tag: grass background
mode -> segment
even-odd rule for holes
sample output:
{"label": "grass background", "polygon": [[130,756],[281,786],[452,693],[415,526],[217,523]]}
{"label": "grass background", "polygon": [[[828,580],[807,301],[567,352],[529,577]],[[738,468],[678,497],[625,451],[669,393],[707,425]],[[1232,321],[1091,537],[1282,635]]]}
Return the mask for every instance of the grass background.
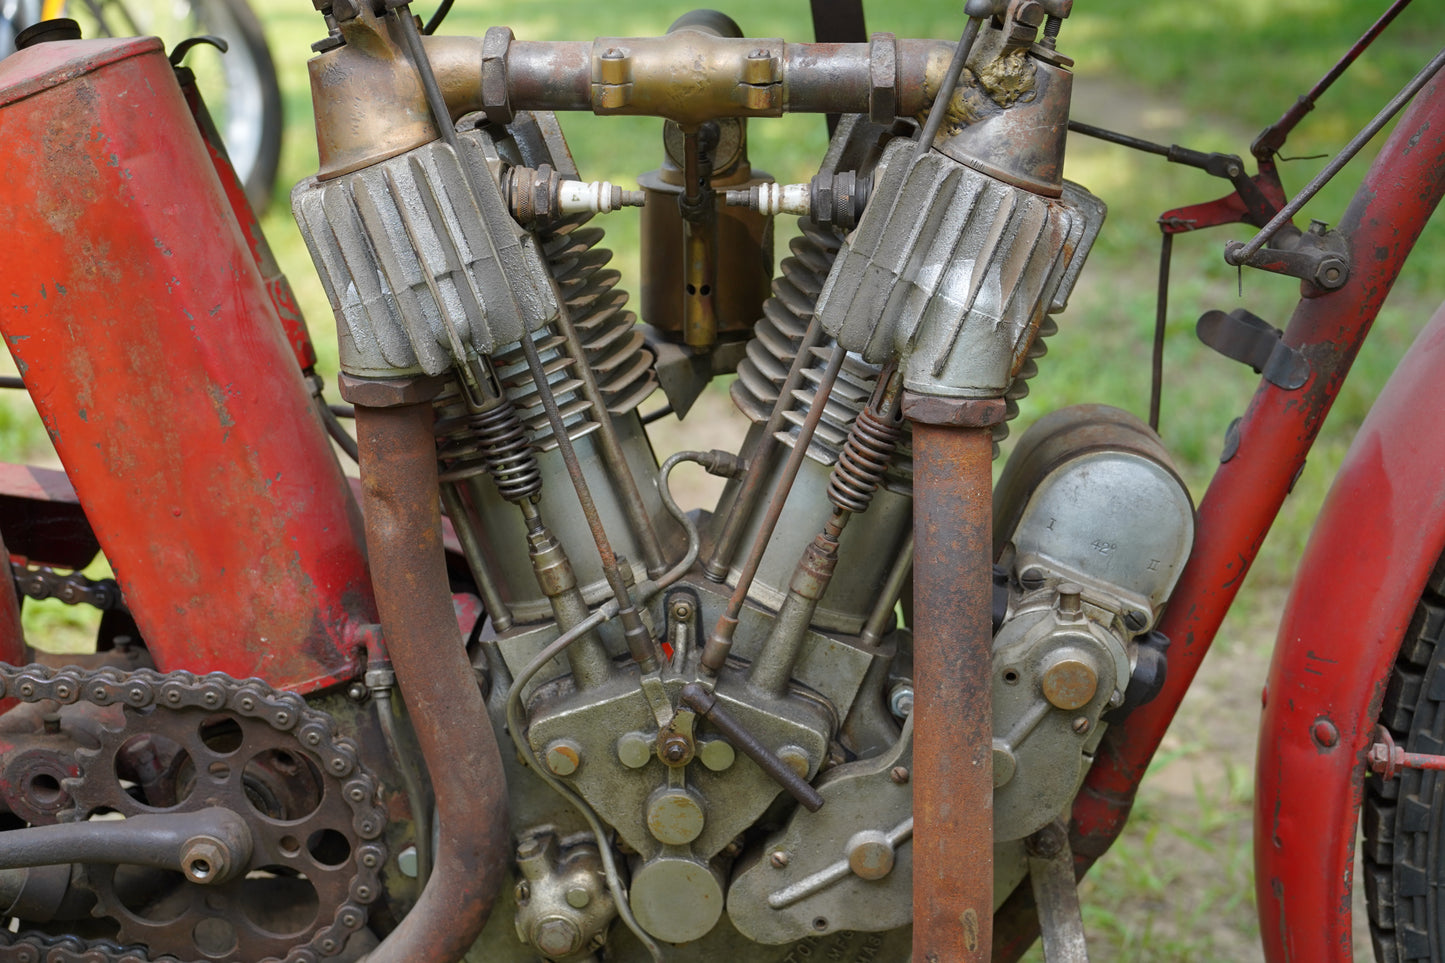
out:
{"label": "grass background", "polygon": [[[1435,219],[1397,286],[1251,576],[1252,587],[1226,623],[1216,648],[1147,782],[1129,831],[1083,886],[1091,943],[1096,960],[1257,959],[1249,844],[1252,726],[1277,609],[1324,492],[1373,397],[1440,297],[1445,255],[1440,218]],[[1077,60],[1076,118],[1169,143],[1246,155],[1251,137],[1305,91],[1385,7],[1383,0],[1209,0],[1080,0],[1061,35],[1060,49]],[[1157,159],[1073,137],[1065,172],[1109,203],[1109,218],[1016,429],[1059,405],[1090,401],[1145,412],[1159,232],[1154,219],[1166,209],[1224,195],[1227,184]],[[1241,304],[1282,327],[1297,297],[1297,282],[1254,272],[1239,276],[1219,257],[1225,239],[1246,239],[1246,229],[1224,228],[1175,241],[1162,432],[1197,500],[1214,469],[1226,425],[1243,411],[1257,378],[1198,344],[1193,325],[1202,310]],[[263,224],[313,326],[328,384],[334,384],[336,359],[330,314],[288,210],[289,186],[317,169],[305,65],[310,43],[323,35],[321,18],[300,0],[256,2],[281,74],[288,117],[280,184]],[[1437,50],[1445,31],[1445,7],[1427,0],[1415,4],[1322,101],[1285,148],[1287,157],[1305,157],[1335,151]],[[654,0],[617,4],[460,1],[442,32],[478,34],[493,24],[509,24],[521,40],[659,34],[686,8]],[[631,184],[660,161],[659,121],[575,116],[562,121],[584,177]],[[749,126],[752,163],[786,181],[807,180],[826,146],[820,118],[790,117]],[[868,27],[905,36],[957,36],[961,3],[924,1],[869,5]],[[811,29],[804,0],[740,0],[724,8],[752,35],[808,39]],[[54,458],[26,404],[0,406],[0,446],[12,460]],[[637,291],[636,220],[625,213],[605,220],[625,285]],[[1304,216],[1336,223],[1366,164],[1361,157],[1306,209]],[[27,627],[36,638],[85,631],[77,611],[27,605]],[[1318,158],[1283,164],[1286,189],[1297,189],[1323,164]]]}

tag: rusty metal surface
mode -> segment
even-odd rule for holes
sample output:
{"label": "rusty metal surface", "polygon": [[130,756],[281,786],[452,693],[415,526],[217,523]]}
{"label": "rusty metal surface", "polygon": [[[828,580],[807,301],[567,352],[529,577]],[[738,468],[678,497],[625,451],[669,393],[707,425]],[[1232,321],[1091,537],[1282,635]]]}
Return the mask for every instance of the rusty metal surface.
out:
{"label": "rusty metal surface", "polygon": [[945,129],[935,148],[961,163],[1012,184],[1047,197],[1061,196],[1064,152],[1073,77],[1067,69],[1019,51],[992,61],[977,71],[978,87],[951,99],[950,113],[961,105],[966,126]]}
{"label": "rusty metal surface", "polygon": [[417,738],[432,779],[440,830],[433,871],[414,909],[369,958],[372,963],[460,959],[485,923],[504,877],[510,849],[506,791],[500,753],[460,635],[448,586],[437,495],[437,464],[431,404],[415,403],[380,409],[358,405],[356,422],[363,480],[363,504],[378,611],[399,686],[416,723]]}
{"label": "rusty metal surface", "polygon": [[278,687],[310,691],[349,676],[357,664],[345,625],[373,619],[359,517],[295,359],[192,117],[157,41],[127,40],[40,44],[0,63],[0,100],[6,136],[0,148],[0,193],[31,202],[0,207],[0,233],[7,241],[0,279],[17,297],[2,318],[6,340],[159,668],[219,669],[237,677],[263,676]]}
{"label": "rusty metal surface", "polygon": [[912,427],[915,481],[914,660],[914,961],[940,963],[989,960],[993,903],[991,645],[991,435],[987,427],[946,427],[915,420]]}

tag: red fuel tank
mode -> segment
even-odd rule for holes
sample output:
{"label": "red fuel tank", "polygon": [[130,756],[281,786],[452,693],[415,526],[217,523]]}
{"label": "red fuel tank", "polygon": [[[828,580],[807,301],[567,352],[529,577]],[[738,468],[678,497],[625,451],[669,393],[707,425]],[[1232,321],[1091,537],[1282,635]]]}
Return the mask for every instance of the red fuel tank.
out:
{"label": "red fuel tank", "polygon": [[360,518],[256,266],[158,39],[43,42],[0,60],[0,328],[159,668],[258,676],[279,687],[308,692],[348,677],[358,664],[351,626],[375,621]]}

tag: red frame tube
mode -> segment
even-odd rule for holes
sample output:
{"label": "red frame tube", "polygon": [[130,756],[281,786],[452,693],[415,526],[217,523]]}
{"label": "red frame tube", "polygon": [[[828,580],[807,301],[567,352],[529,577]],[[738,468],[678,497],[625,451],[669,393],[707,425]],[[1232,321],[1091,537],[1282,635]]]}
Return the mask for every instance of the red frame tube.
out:
{"label": "red frame tube", "polygon": [[8,249],[0,264],[6,297],[0,322],[3,334],[158,667],[261,677],[279,687],[308,692],[354,676],[359,659],[352,624],[375,622],[360,517],[247,244],[158,41],[152,39],[46,42],[0,61],[0,194],[27,201],[0,207],[0,231]]}

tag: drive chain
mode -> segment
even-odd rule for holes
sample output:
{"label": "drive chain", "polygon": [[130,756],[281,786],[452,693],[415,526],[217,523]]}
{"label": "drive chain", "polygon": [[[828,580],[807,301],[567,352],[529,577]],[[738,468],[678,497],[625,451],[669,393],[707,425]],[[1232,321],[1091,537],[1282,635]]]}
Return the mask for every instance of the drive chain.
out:
{"label": "drive chain", "polygon": [[[365,842],[353,848],[349,898],[338,905],[330,924],[317,930],[308,943],[292,948],[279,963],[315,963],[341,952],[351,934],[365,926],[368,906],[381,894],[380,872],[387,856],[381,836],[387,819],[377,800],[378,781],[360,764],[354,743],[336,733],[330,716],[309,706],[300,695],[277,691],[258,679],[240,681],[221,673],[198,675],[182,671],[163,673],[148,669],[125,671],[112,667],[86,671],[72,667],[56,670],[37,665],[15,666],[0,664],[0,696],[31,702],[52,700],[63,705],[85,702],[99,706],[122,705],[134,710],[169,710],[200,709],[217,714],[226,712],[262,721],[278,732],[290,734],[324,774],[341,783],[340,791],[352,814],[352,831]],[[146,949],[28,932],[12,933],[0,926],[0,963],[182,963],[172,955],[151,956]],[[90,814],[73,810],[60,816],[74,821]],[[80,788],[66,780],[68,791]]]}
{"label": "drive chain", "polygon": [[26,597],[37,600],[55,598],[67,605],[88,605],[99,610],[125,610],[126,606],[119,585],[114,578],[92,579],[78,572],[62,573],[47,566],[28,565],[12,561],[11,568],[19,592]]}

